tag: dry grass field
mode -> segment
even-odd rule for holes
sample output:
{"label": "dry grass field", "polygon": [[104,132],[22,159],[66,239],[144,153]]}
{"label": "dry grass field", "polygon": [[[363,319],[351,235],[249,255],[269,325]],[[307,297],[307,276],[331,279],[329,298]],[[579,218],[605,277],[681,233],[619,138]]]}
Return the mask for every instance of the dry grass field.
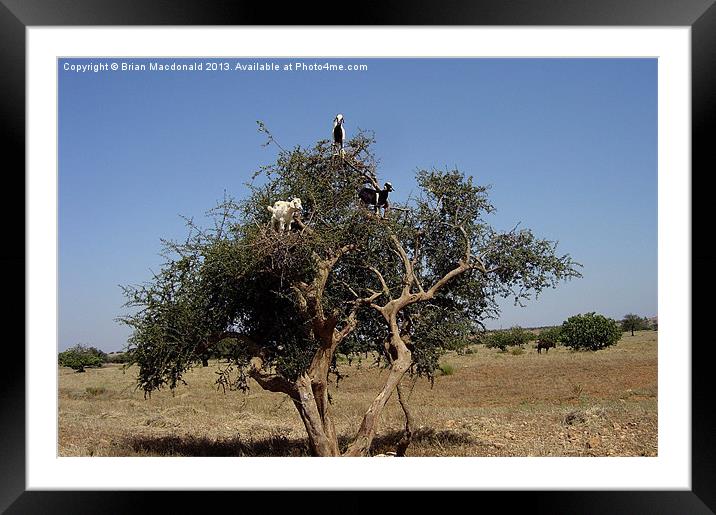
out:
{"label": "dry grass field", "polygon": [[[441,362],[453,370],[449,375],[437,375],[433,389],[427,380],[404,380],[417,426],[408,456],[657,456],[657,332],[643,331],[633,337],[626,333],[615,347],[596,352],[573,352],[560,346],[538,356],[532,342],[519,354],[474,346],[470,355],[447,354]],[[284,395],[264,392],[255,383],[249,393],[216,391],[216,362],[207,367],[194,369],[185,376],[188,384],[171,391],[156,392],[145,400],[142,392],[134,389],[134,369],[123,372],[120,365],[108,365],[79,374],[62,367],[59,372],[59,456],[307,456],[303,425],[293,405]],[[346,378],[332,391],[334,419],[339,433],[347,437],[355,432],[369,403],[379,390],[385,373],[372,366],[369,358],[360,365],[341,365]],[[390,451],[399,437],[404,418],[395,398],[391,398],[382,419],[373,448],[374,454]]]}

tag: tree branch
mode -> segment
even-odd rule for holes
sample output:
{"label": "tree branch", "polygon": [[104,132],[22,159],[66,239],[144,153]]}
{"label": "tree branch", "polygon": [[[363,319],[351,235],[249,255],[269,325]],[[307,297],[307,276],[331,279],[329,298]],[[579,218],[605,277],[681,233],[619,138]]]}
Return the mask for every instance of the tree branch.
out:
{"label": "tree branch", "polygon": [[366,267],[375,274],[379,280],[381,284],[383,291],[387,296],[388,298],[392,300],[392,295],[383,276],[380,271],[376,268],[371,266]]}
{"label": "tree branch", "polygon": [[401,258],[405,270],[404,279],[404,285],[402,295],[403,296],[410,294],[410,290],[413,283],[417,285],[419,289],[423,290],[417,281],[411,261],[402,245],[395,234],[391,234],[391,240],[399,257]]}
{"label": "tree branch", "polygon": [[265,372],[261,370],[264,364],[262,358],[256,357],[251,360],[248,374],[252,378],[265,390],[280,393],[284,393],[294,400],[300,400],[297,389],[289,380],[278,374]]}
{"label": "tree branch", "polygon": [[402,389],[400,381],[396,386],[398,401],[405,415],[405,427],[403,436],[396,446],[396,457],[404,457],[407,449],[412,441],[412,429],[414,425],[414,420],[406,399],[404,399]]}
{"label": "tree branch", "polygon": [[411,265],[413,269],[414,273],[415,281],[421,293],[424,292],[423,287],[417,273],[415,273],[416,267],[419,262],[420,258],[420,238],[423,234],[421,230],[417,230],[415,236],[415,245],[413,258],[411,260]]}
{"label": "tree branch", "polygon": [[242,333],[227,330],[215,334],[211,336],[206,340],[207,344],[206,348],[228,338],[232,338],[237,340],[244,344],[250,355],[248,375],[256,381],[264,390],[276,392],[284,393],[295,399],[297,398],[297,392],[295,387],[292,383],[282,376],[278,374],[266,372],[262,370],[265,362],[265,354],[264,350],[256,341]]}

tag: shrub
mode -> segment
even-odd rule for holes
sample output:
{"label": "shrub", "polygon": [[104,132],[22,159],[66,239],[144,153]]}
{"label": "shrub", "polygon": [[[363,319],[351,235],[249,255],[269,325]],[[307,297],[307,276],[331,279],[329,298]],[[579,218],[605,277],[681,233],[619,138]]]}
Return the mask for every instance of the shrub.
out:
{"label": "shrub", "polygon": [[538,337],[542,342],[556,345],[560,343],[561,327],[557,326],[541,330]]}
{"label": "shrub", "polygon": [[58,354],[58,365],[71,368],[77,372],[84,372],[86,367],[101,367],[103,362],[101,355],[107,355],[93,347],[88,348],[79,344]]}
{"label": "shrub", "polygon": [[534,338],[534,335],[530,332],[518,326],[515,326],[507,330],[502,330],[491,333],[487,339],[486,346],[492,348],[498,347],[503,353],[508,346],[522,346]]}
{"label": "shrub", "polygon": [[126,352],[120,352],[108,354],[105,360],[106,363],[113,363],[122,364],[129,363],[131,359],[130,353]]}
{"label": "shrub", "polygon": [[104,387],[88,387],[87,386],[86,391],[90,396],[98,396],[103,394],[107,392],[106,388]]}
{"label": "shrub", "polygon": [[576,350],[599,350],[615,344],[620,338],[622,334],[620,325],[614,320],[592,312],[573,316],[562,323],[560,340],[563,344]]}
{"label": "shrub", "polygon": [[522,347],[516,346],[511,349],[510,352],[513,355],[521,355],[525,353],[524,349]]}
{"label": "shrub", "polygon": [[455,367],[452,365],[448,363],[444,363],[439,365],[439,370],[441,371],[442,375],[453,375],[455,372]]}

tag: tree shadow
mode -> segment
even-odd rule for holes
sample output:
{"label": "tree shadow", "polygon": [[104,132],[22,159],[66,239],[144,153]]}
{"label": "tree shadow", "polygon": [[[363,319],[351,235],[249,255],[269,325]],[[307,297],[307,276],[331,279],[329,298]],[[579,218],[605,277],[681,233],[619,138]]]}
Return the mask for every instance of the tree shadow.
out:
{"label": "tree shadow", "polygon": [[[185,435],[152,436],[148,435],[134,436],[127,439],[125,443],[136,452],[143,455],[164,456],[219,457],[306,457],[311,456],[306,438],[291,438],[279,433],[262,438],[253,438],[240,435],[223,439],[215,439]],[[413,432],[412,445],[419,444],[441,448],[474,443],[475,439],[469,434],[450,431],[436,431],[430,428],[421,428]],[[375,437],[371,447],[371,454],[380,454],[395,450],[396,445],[403,435],[403,431],[391,431]],[[352,437],[343,435],[338,438],[341,449],[346,449]]]}
{"label": "tree shadow", "polygon": [[[415,445],[419,445],[439,449],[448,448],[452,446],[459,446],[478,442],[478,440],[468,433],[447,430],[437,431],[432,428],[420,428],[412,431],[411,447],[407,448],[407,456],[410,456],[410,448]],[[378,454],[390,452],[395,450],[397,444],[402,438],[404,433],[400,430],[396,430],[379,435],[374,438],[371,447],[371,454]]]}
{"label": "tree shadow", "polygon": [[223,457],[291,457],[310,456],[307,440],[299,438],[291,438],[278,434],[262,438],[252,438],[239,435],[230,438],[216,439],[186,435],[174,435],[160,436],[142,435],[129,438],[126,442],[136,453],[159,456]]}

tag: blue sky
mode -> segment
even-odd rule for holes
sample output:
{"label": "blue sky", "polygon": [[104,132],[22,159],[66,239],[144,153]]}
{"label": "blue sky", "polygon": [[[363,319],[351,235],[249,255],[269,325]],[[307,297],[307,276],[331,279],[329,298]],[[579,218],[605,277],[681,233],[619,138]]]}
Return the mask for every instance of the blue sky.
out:
{"label": "blue sky", "polygon": [[[576,313],[596,311],[617,319],[630,312],[645,316],[657,315],[657,61],[653,59],[340,59],[329,62],[368,65],[367,72],[233,71],[234,64],[268,60],[228,59],[231,71],[120,71],[78,72],[65,70],[65,64],[122,63],[122,59],[72,59],[59,61],[59,350],[81,343],[112,351],[123,348],[130,331],[114,320],[124,312],[120,285],[144,282],[160,266],[160,238],[182,238],[186,233],[181,215],[199,218],[228,192],[240,198],[253,171],[275,159],[276,149],[261,147],[266,138],[257,131],[256,120],[263,120],[284,148],[329,138],[335,113],[344,113],[348,137],[359,127],[376,131],[380,179],[393,182],[396,198],[405,199],[415,187],[413,175],[417,168],[456,167],[492,187],[490,197],[498,211],[490,218],[496,228],[508,230],[519,222],[542,237],[559,241],[559,249],[583,264],[583,278],[564,283],[522,308],[505,301],[501,318],[487,323],[490,328],[557,324]],[[299,60],[270,59],[281,65]],[[307,64],[326,59],[299,59]],[[156,60],[123,60],[139,64]]]}

